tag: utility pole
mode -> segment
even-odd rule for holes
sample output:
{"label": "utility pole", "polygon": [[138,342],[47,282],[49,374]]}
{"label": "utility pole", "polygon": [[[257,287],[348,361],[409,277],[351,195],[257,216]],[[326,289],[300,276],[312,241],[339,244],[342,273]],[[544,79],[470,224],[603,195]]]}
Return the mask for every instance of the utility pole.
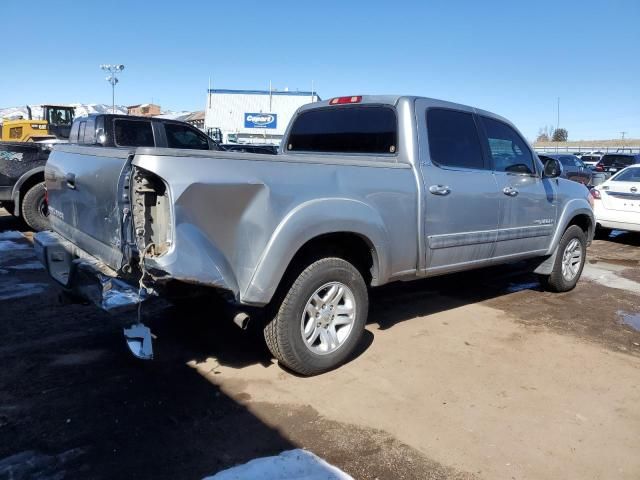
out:
{"label": "utility pole", "polygon": [[124,70],[125,66],[121,64],[114,65],[108,64],[103,64],[99,67],[104,71],[111,73],[106,79],[112,86],[112,113],[116,114],[115,105],[115,86],[119,81],[116,74]]}
{"label": "utility pole", "polygon": [[560,127],[560,97],[558,97],[557,100],[557,125],[556,129],[559,129]]}
{"label": "utility pole", "polygon": [[621,133],[622,141],[624,141],[626,133],[628,132],[625,131],[621,131],[623,132],[619,132]]}

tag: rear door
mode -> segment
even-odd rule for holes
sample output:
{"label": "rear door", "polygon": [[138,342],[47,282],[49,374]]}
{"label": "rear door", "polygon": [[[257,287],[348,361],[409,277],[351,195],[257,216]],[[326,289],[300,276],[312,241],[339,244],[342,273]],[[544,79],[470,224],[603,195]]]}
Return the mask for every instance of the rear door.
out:
{"label": "rear door", "polygon": [[427,261],[427,272],[436,273],[463,269],[492,257],[499,222],[500,200],[495,179],[484,157],[473,111],[429,107],[425,100],[417,100],[416,111],[420,136],[426,139],[420,141],[420,165],[425,186],[425,222]]}
{"label": "rear door", "polygon": [[483,131],[482,140],[488,156],[491,160],[500,198],[500,218],[494,256],[498,258],[530,254],[535,255],[548,248],[556,220],[557,199],[556,190],[557,186],[554,180],[541,177],[541,165],[536,160],[527,143],[515,129],[506,123],[494,118],[478,116]]}
{"label": "rear door", "polygon": [[640,167],[632,167],[619,172],[600,188],[602,205],[607,209],[611,210],[637,213],[640,217]]}

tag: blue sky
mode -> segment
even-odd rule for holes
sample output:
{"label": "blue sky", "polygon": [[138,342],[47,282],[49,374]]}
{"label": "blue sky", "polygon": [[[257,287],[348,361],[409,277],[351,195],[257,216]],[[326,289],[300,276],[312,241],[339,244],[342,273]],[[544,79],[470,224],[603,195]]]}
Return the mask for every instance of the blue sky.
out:
{"label": "blue sky", "polygon": [[121,63],[127,65],[115,93],[118,105],[156,101],[163,109],[192,110],[204,108],[208,77],[212,75],[215,88],[267,89],[271,79],[275,88],[310,90],[312,79],[321,98],[352,94],[400,93],[435,97],[481,107],[509,118],[532,140],[541,126],[556,124],[556,97],[561,97],[561,126],[568,128],[570,139],[619,138],[622,130],[630,137],[640,138],[640,0],[439,1],[350,1],[294,2],[142,1],[83,2],[30,0],[28,9],[21,2],[3,2],[1,23],[4,49],[0,62],[0,107],[50,102],[111,103],[111,90],[98,66],[102,63]]}

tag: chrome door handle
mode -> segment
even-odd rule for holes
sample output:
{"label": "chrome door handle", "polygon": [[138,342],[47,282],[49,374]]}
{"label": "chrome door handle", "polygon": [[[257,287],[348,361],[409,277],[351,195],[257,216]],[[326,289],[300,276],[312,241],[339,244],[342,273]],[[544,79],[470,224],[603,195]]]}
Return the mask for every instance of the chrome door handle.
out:
{"label": "chrome door handle", "polygon": [[515,188],[510,186],[508,186],[503,189],[503,193],[508,196],[514,197],[518,195],[519,191]]}
{"label": "chrome door handle", "polygon": [[631,187],[630,190],[631,192],[635,193],[637,192],[637,188],[635,187]]}
{"label": "chrome door handle", "polygon": [[71,173],[67,173],[65,177],[67,187],[71,189],[75,189],[75,178],[76,178],[75,174]]}
{"label": "chrome door handle", "polygon": [[433,185],[429,187],[429,191],[431,194],[443,196],[448,195],[451,191],[450,187],[443,185]]}

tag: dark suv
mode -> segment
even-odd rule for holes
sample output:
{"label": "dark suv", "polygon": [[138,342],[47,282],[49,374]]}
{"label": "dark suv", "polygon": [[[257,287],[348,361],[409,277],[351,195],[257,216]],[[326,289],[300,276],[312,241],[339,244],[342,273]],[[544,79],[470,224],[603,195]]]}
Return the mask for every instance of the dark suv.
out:
{"label": "dark suv", "polygon": [[631,165],[640,163],[640,154],[624,153],[613,153],[609,154],[605,154],[594,168],[595,171],[600,172],[604,172],[608,174],[613,174]]}
{"label": "dark suv", "polygon": [[190,124],[180,121],[160,118],[111,114],[96,114],[76,119],[72,126],[68,143],[109,147],[160,147],[184,149],[213,150],[221,150],[216,142],[201,131]]}

